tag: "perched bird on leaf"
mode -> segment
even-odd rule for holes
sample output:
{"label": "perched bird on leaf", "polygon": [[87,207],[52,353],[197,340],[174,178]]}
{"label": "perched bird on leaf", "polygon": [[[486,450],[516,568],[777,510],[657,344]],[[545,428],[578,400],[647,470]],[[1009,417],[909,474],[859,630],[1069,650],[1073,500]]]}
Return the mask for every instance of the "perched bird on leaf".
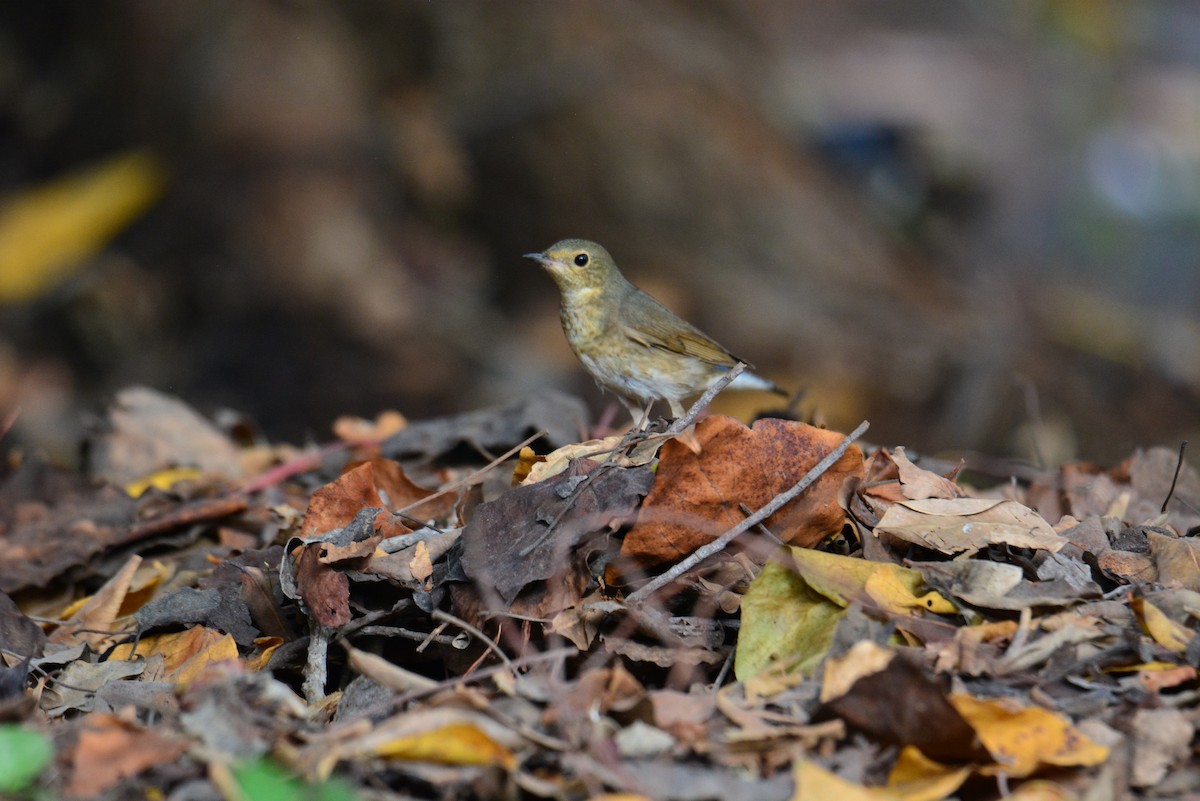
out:
{"label": "perched bird on leaf", "polygon": [[[611,255],[597,243],[570,238],[556,243],[542,253],[525,254],[548,271],[561,292],[561,322],[569,345],[599,386],[615,392],[632,414],[638,427],[646,425],[653,402],[664,399],[677,419],[685,413],[681,401],[702,393],[742,360],[632,284],[621,274]],[[768,380],[746,370],[731,383],[729,388],[785,392]]]}

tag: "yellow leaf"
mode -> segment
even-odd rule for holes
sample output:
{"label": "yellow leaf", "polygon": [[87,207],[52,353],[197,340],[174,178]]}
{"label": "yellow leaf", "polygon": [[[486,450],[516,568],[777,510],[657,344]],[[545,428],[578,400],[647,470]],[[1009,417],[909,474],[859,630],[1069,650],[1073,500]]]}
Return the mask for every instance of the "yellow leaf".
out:
{"label": "yellow leaf", "polygon": [[1036,780],[1023,783],[1018,787],[1007,797],[1006,801],[1074,801],[1077,797],[1059,784],[1043,780]]}
{"label": "yellow leaf", "polygon": [[130,660],[135,656],[145,657],[160,653],[164,658],[164,679],[183,685],[188,684],[210,664],[223,661],[237,661],[238,655],[236,643],[230,635],[200,625],[182,632],[165,634],[143,638],[135,644],[120,645],[113,649],[109,659]]}
{"label": "yellow leaf", "polygon": [[29,190],[0,204],[0,303],[16,303],[34,298],[66,279],[84,260],[102,247],[160,196],[165,186],[165,172],[157,159],[145,152],[133,152],[118,156]]}
{"label": "yellow leaf", "polygon": [[1083,766],[1099,764],[1107,758],[1109,749],[1092,741],[1064,718],[1040,707],[1021,707],[1006,699],[984,700],[965,694],[951,694],[949,699],[954,707],[975,730],[981,741],[998,764],[981,769],[982,774],[995,775],[1001,773],[1018,778],[1030,775],[1043,765],[1066,766]]}
{"label": "yellow leaf", "polygon": [[201,475],[201,471],[193,467],[179,467],[159,471],[126,485],[125,493],[134,498],[138,498],[152,487],[165,491],[170,489],[176,484],[185,480],[195,479]]}
{"label": "yellow leaf", "polygon": [[515,757],[508,749],[493,740],[479,728],[470,723],[453,723],[417,734],[396,738],[379,744],[374,750],[374,754],[381,757],[414,761],[422,761],[456,765],[497,765],[509,770],[516,765]]}
{"label": "yellow leaf", "polygon": [[1154,604],[1145,598],[1135,598],[1130,601],[1130,605],[1138,619],[1142,629],[1158,643],[1176,653],[1181,653],[1185,651],[1193,636],[1193,632],[1170,618]]}
{"label": "yellow leaf", "polygon": [[1174,663],[1159,661],[1151,661],[1153,662],[1142,663],[1131,665],[1114,665],[1103,668],[1101,672],[1106,673],[1118,673],[1151,672],[1175,670],[1180,666]]}
{"label": "yellow leaf", "polygon": [[881,563],[804,548],[791,547],[790,552],[795,562],[797,570],[810,587],[841,606],[848,606],[852,601],[869,602],[888,611],[900,614],[910,614],[915,608],[954,613],[955,607],[935,592],[917,593],[926,589],[920,572],[889,563]]}
{"label": "yellow leaf", "polygon": [[971,773],[970,766],[947,766],[929,759],[915,746],[908,745],[903,748],[888,778],[887,786],[905,801],[939,801],[951,795],[964,783]]}
{"label": "yellow leaf", "polygon": [[257,651],[242,662],[248,669],[255,672],[259,672],[266,669],[273,654],[285,641],[279,637],[258,637],[253,641]]}
{"label": "yellow leaf", "polygon": [[820,696],[820,702],[825,703],[844,696],[859,679],[877,673],[887,667],[895,656],[895,652],[867,639],[854,644],[842,657],[828,659],[825,663]]}
{"label": "yellow leaf", "polygon": [[865,593],[882,608],[907,612],[912,609],[924,609],[936,614],[953,614],[958,611],[956,606],[936,591],[931,590],[919,596],[915,594],[914,587],[920,587],[920,576],[909,575],[916,572],[895,564],[869,563],[876,566],[875,571],[869,576],[864,584]]}
{"label": "yellow leaf", "polygon": [[797,759],[794,765],[793,771],[795,787],[791,801],[873,801],[901,801],[902,797],[889,788],[877,787],[867,788],[844,779],[806,759]]}

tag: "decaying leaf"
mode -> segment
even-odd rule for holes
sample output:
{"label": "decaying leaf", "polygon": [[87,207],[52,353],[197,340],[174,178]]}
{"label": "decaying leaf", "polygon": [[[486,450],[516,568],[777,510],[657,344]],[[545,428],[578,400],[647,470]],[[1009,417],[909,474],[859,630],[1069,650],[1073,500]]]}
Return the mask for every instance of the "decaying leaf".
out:
{"label": "decaying leaf", "polygon": [[122,490],[109,486],[98,488],[85,478],[30,458],[9,474],[0,488],[0,524],[3,528],[4,554],[0,561],[0,591],[13,594],[22,589],[44,587],[66,573],[87,575],[98,555],[121,541],[134,521],[136,503]]}
{"label": "decaying leaf", "polygon": [[591,461],[576,462],[571,470],[539,483],[519,487],[479,507],[463,531],[463,567],[468,577],[495,591],[503,601],[510,603],[525,586],[579,569],[590,553],[581,543],[611,531],[628,520],[655,477],[651,468],[601,468]]}
{"label": "decaying leaf", "polygon": [[530,464],[521,483],[526,484],[537,483],[566,470],[571,462],[581,459],[586,459],[619,467],[637,467],[648,464],[655,458],[661,443],[652,440],[640,443],[634,447],[632,453],[622,453],[616,451],[625,439],[621,436],[614,435],[601,440],[592,440],[560,447]]}
{"label": "decaying leaf", "polygon": [[231,480],[242,476],[241,454],[237,444],[180,399],[146,387],[131,387],[118,393],[103,423],[92,433],[87,451],[91,473],[115,485],[125,486],[171,468],[188,467]]}
{"label": "decaying leaf", "polygon": [[1133,751],[1131,784],[1135,787],[1147,788],[1156,786],[1165,778],[1169,771],[1178,766],[1191,755],[1190,741],[1193,737],[1193,725],[1179,709],[1140,709],[1134,714],[1132,722]]}
{"label": "decaying leaf", "polygon": [[969,604],[990,609],[1019,610],[1032,607],[1052,606],[1068,606],[1099,595],[1099,587],[1082,593],[1069,582],[1061,579],[1039,582],[1025,580],[1021,568],[1011,564],[974,559],[946,562],[912,562],[930,586],[936,587],[945,595],[962,600]]}
{"label": "decaying leaf", "polygon": [[909,460],[904,448],[899,446],[891,455],[896,465],[904,497],[910,500],[920,500],[937,498],[950,499],[962,497],[965,493],[954,481],[919,467]]}
{"label": "decaying leaf", "polygon": [[[621,556],[643,567],[678,561],[746,518],[743,506],[754,512],[794,485],[845,438],[842,434],[794,422],[772,419],[758,420],[750,429],[731,418],[714,416],[698,423],[695,436],[702,449],[698,455],[676,440],[663,445],[657,475],[636,522],[623,541]],[[862,453],[855,445],[800,496],[765,521],[765,526],[784,542],[808,547],[841,530],[845,516],[837,498],[846,478],[862,476]]]}
{"label": "decaying leaf", "polygon": [[[827,701],[826,708],[855,728],[869,733],[874,739],[890,744],[914,746],[930,758],[945,762],[969,762],[987,758],[987,754],[974,730],[947,698],[945,685],[931,678],[909,658],[895,657],[875,670],[868,668],[854,680],[846,692]],[[830,662],[826,670],[827,677],[848,663],[854,653],[853,649],[841,662]]]}
{"label": "decaying leaf", "polygon": [[142,561],[141,557],[133,556],[125,564],[102,588],[67,619],[50,635],[50,642],[64,646],[76,638],[99,650],[123,634],[116,622],[126,595],[132,583],[135,574]]}
{"label": "decaying leaf", "polygon": [[158,764],[175,760],[185,751],[185,743],[179,738],[158,730],[140,727],[113,715],[92,714],[83,725],[79,737],[69,755],[70,777],[65,789],[68,795],[75,798],[92,798],[110,789],[122,778],[136,775]]}
{"label": "decaying leaf", "polygon": [[991,545],[1000,545],[1058,551],[1066,541],[1036,512],[1014,501],[976,498],[934,499],[899,502],[889,508],[880,520],[875,532],[888,534],[902,540],[948,554],[985,548]]}

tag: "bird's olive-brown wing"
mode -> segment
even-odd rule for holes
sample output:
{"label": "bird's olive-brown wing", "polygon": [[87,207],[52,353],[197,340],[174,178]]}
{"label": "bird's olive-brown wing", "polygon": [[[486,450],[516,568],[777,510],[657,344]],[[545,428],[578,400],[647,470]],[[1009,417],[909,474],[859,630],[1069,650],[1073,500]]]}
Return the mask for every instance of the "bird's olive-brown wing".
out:
{"label": "bird's olive-brown wing", "polygon": [[629,339],[642,345],[692,357],[717,366],[731,367],[739,361],[722,346],[676,315],[648,294],[634,288],[621,304],[618,320],[621,330]]}

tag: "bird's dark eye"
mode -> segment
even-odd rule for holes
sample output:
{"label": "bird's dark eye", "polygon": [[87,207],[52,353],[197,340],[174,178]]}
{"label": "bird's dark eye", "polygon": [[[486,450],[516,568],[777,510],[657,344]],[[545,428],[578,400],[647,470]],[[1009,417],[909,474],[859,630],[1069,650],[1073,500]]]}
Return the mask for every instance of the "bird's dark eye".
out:
{"label": "bird's dark eye", "polygon": [[574,263],[576,266],[583,267],[588,264],[589,258],[586,253],[578,253],[574,258]]}

